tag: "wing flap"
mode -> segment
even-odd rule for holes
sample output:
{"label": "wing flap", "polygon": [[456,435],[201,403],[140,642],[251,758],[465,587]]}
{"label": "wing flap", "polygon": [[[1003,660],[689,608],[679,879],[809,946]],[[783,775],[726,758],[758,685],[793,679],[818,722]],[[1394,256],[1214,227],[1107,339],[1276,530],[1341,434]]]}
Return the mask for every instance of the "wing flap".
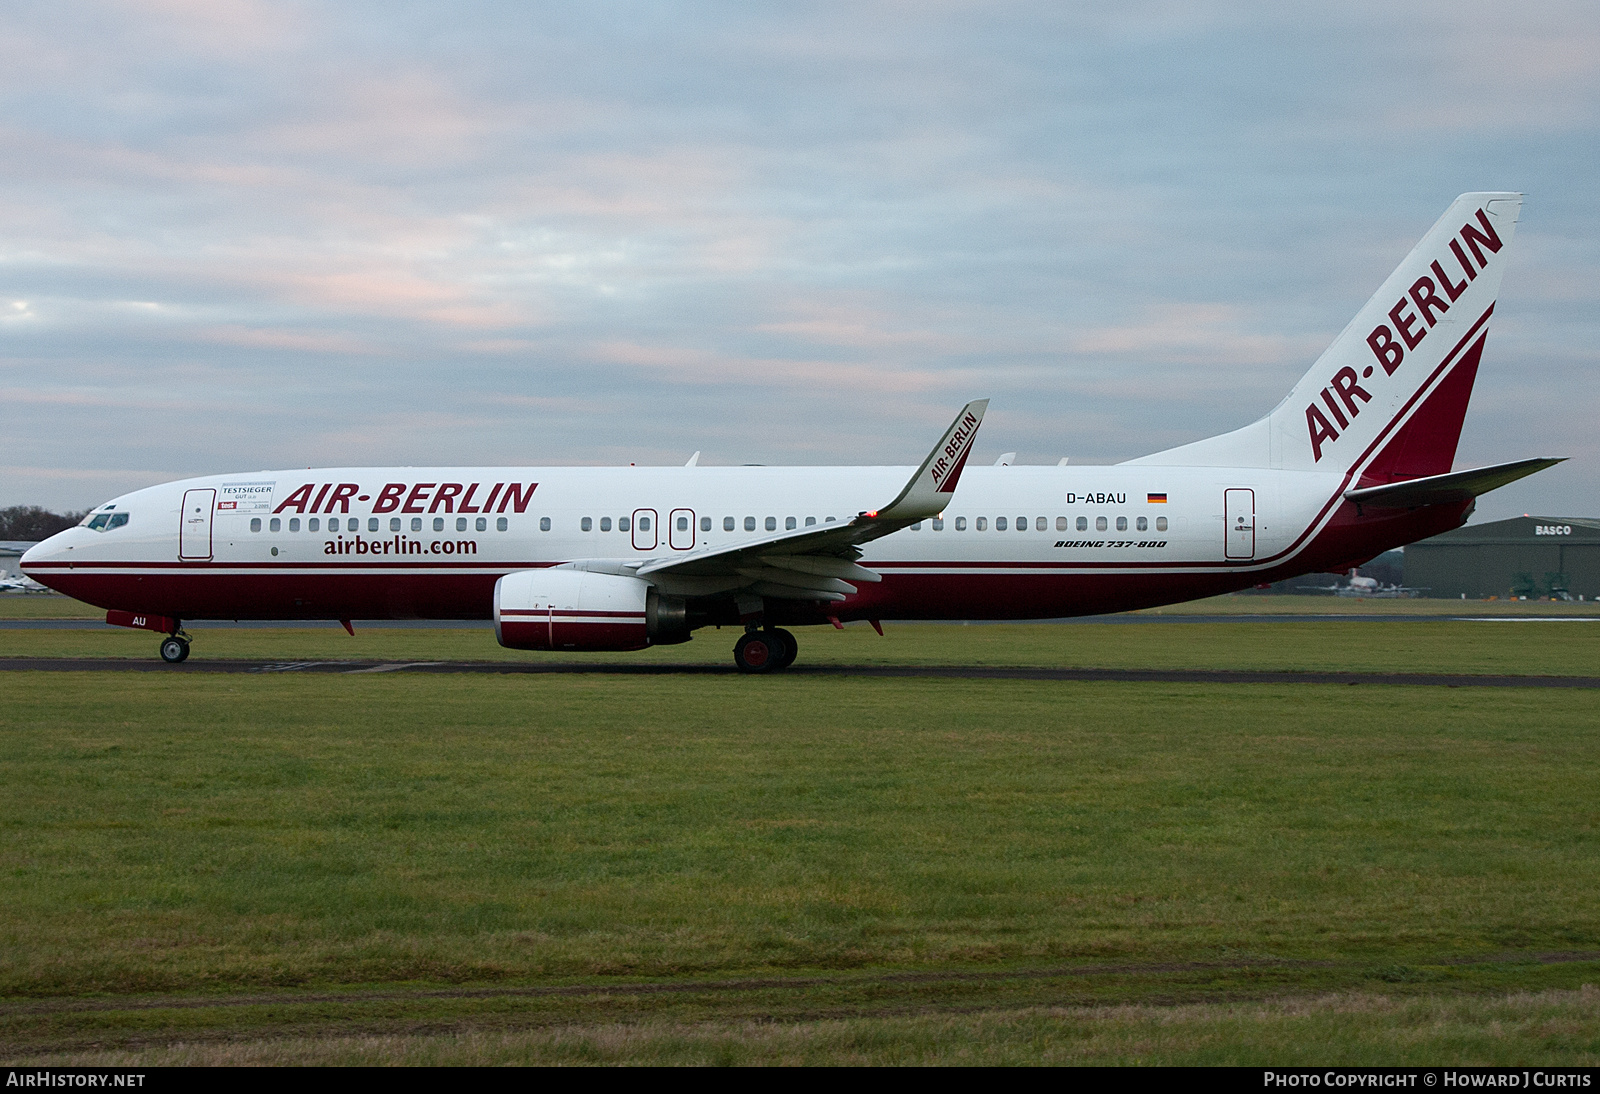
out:
{"label": "wing flap", "polygon": [[852,561],[837,557],[806,555],[786,555],[770,554],[759,556],[764,564],[782,569],[793,570],[802,573],[853,581],[876,583],[883,581],[881,575]]}

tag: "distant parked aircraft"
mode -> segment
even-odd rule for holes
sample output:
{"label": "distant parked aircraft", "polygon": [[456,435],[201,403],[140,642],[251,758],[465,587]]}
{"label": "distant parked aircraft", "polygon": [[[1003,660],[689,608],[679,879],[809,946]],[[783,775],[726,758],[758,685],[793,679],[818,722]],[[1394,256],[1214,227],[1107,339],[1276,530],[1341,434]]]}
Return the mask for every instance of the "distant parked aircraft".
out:
{"label": "distant parked aircraft", "polygon": [[1517,193],[1471,193],[1460,196],[1283,401],[1262,419],[1233,432],[1113,466],[967,466],[987,400],[969,403],[918,467],[621,467],[338,468],[222,475],[155,486],[119,497],[27,552],[21,567],[51,587],[108,609],[107,622],[164,632],[162,657],[181,662],[190,649],[182,618],[336,619],[405,617],[493,619],[500,643],[518,649],[630,650],[685,641],[708,624],[738,628],[734,662],[747,673],[785,668],[798,650],[788,626],[889,619],[1027,619],[1110,612],[1183,601],[1307,574],[1353,568],[1386,550],[1461,526],[1480,495],[1560,461],[1543,458],[1452,472],[1453,459],[1522,201]]}
{"label": "distant parked aircraft", "polygon": [[1332,591],[1337,597],[1358,598],[1412,598],[1426,590],[1422,588],[1416,588],[1381,584],[1377,579],[1360,575],[1356,569],[1351,569],[1348,574],[1346,583],[1324,586],[1298,586],[1301,591]]}

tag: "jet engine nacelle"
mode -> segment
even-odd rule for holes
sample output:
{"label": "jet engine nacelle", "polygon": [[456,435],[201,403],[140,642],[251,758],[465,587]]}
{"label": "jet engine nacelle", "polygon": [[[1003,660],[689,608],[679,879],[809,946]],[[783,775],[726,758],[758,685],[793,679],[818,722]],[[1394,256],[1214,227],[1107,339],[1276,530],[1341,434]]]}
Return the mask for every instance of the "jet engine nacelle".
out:
{"label": "jet engine nacelle", "polygon": [[686,641],[689,636],[682,599],[662,596],[651,584],[638,578],[568,569],[523,570],[500,578],[495,585],[494,616],[497,641],[507,648],[542,650],[631,651],[653,645]]}

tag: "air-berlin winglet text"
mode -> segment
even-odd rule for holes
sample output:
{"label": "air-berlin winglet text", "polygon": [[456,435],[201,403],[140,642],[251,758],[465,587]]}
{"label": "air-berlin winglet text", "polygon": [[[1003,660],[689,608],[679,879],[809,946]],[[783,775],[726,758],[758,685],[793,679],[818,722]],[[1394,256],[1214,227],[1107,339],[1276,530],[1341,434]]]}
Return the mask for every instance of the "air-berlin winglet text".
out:
{"label": "air-berlin winglet text", "polygon": [[948,493],[953,491],[955,482],[965,461],[965,447],[977,428],[978,418],[969,412],[963,416],[930,469],[937,492]]}

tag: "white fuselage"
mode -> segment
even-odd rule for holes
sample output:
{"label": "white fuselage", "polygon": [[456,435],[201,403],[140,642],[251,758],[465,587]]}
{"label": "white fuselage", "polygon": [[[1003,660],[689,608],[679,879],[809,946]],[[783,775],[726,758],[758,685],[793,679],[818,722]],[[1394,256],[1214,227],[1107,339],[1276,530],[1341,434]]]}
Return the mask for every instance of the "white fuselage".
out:
{"label": "white fuselage", "polygon": [[[392,615],[487,617],[492,579],[518,569],[574,563],[600,569],[736,545],[791,528],[848,520],[891,495],[913,469],[905,467],[486,467],[482,468],[338,468],[204,477],[134,491],[100,508],[94,516],[127,514],[121,526],[73,528],[29,552],[28,572],[104,606],[196,617],[249,615],[339,618]],[[1266,572],[1322,569],[1315,536],[1332,519],[1345,475],[1304,471],[1122,465],[969,467],[942,515],[866,545],[860,563],[885,576],[884,586],[863,589],[863,604],[882,617],[1049,617],[1194,596],[1254,583]],[[696,594],[693,583],[664,574],[653,582],[669,593]],[[202,520],[181,524],[185,499],[204,500]],[[913,585],[938,589],[934,603],[912,603]],[[963,581],[999,577],[974,597]],[[432,582],[450,583],[443,597],[428,591]],[[176,587],[186,578],[194,579],[190,594]]]}

